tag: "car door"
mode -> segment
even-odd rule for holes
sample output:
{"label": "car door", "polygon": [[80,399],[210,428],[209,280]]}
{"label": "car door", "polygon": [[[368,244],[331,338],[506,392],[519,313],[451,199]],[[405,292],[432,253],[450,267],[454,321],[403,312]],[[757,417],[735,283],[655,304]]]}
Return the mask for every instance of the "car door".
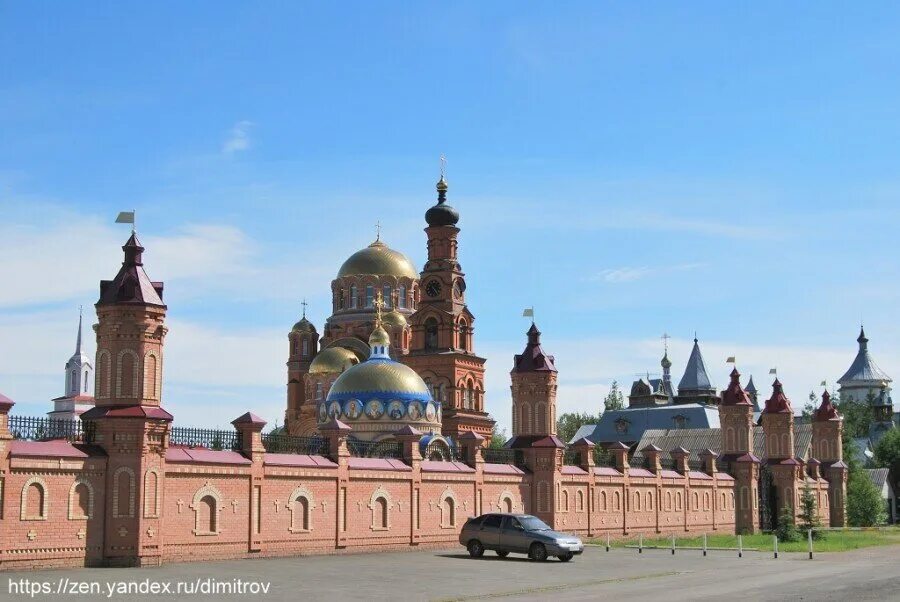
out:
{"label": "car door", "polygon": [[530,544],[528,534],[521,523],[516,517],[506,515],[501,533],[500,545],[502,549],[514,552],[527,552]]}
{"label": "car door", "polygon": [[497,549],[500,545],[500,539],[503,515],[487,515],[482,521],[478,534],[478,538],[484,547],[490,549]]}

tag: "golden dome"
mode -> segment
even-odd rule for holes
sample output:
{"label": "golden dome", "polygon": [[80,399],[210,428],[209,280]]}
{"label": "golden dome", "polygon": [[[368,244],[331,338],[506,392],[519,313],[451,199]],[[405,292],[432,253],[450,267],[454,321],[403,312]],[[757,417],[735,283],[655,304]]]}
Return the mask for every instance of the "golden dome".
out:
{"label": "golden dome", "polygon": [[366,393],[395,393],[415,395],[421,395],[423,400],[431,399],[427,386],[419,375],[411,368],[401,363],[390,360],[374,360],[370,359],[347,370],[337,378],[329,391],[328,398],[342,394],[352,394],[357,395],[362,399],[367,399]]}
{"label": "golden dome", "polygon": [[408,324],[407,320],[405,316],[399,312],[395,311],[392,311],[385,314],[382,319],[384,325],[391,327],[400,327],[405,328]]}
{"label": "golden dome", "polygon": [[304,317],[293,326],[292,331],[297,332],[315,332],[315,326],[309,321]]}
{"label": "golden dome", "polygon": [[359,358],[351,350],[341,347],[329,347],[319,352],[315,357],[310,365],[309,374],[334,373],[340,373],[359,363]]}
{"label": "golden dome", "polygon": [[378,323],[369,338],[369,347],[382,346],[386,347],[390,345],[390,338],[388,334],[382,326]]}
{"label": "golden dome", "polygon": [[385,275],[418,279],[419,275],[408,257],[401,253],[390,248],[378,239],[372,244],[350,256],[343,264],[338,273],[337,278],[356,275]]}

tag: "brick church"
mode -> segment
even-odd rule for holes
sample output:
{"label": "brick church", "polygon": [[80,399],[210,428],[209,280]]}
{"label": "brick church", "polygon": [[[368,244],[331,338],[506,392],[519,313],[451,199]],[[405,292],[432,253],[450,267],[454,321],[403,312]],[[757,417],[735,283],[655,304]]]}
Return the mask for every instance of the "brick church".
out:
{"label": "brick church", "polygon": [[[455,546],[465,518],[492,511],[532,513],[558,529],[592,539],[647,534],[751,533],[760,529],[760,485],[766,472],[774,509],[798,511],[801,491],[812,491],[824,524],[843,526],[847,470],[841,455],[842,420],[826,395],[814,418],[811,456],[795,458],[793,410],[777,381],[762,413],[761,428],[753,421],[753,407],[736,371],[716,406],[722,427],[719,439],[700,451],[648,445],[639,450],[640,462],[628,445],[612,445],[610,462],[584,437],[567,446],[556,435],[557,361],[543,347],[538,326],[531,324],[522,353],[511,354],[512,438],[503,450],[486,449],[493,423],[484,410],[484,360],[474,353],[473,314],[467,309],[465,278],[457,259],[458,213],[446,202],[447,182],[440,178],[437,204],[426,211],[428,259],[421,273],[379,239],[347,259],[332,284],[333,311],[320,334],[304,316],[289,333],[287,429],[266,430],[266,422],[249,411],[233,419],[230,431],[180,425],[165,408],[164,371],[167,308],[163,283],[151,280],[144,268],[144,248],[133,233],[123,247],[124,259],[114,279],[101,281],[96,308],[93,406],[71,420],[11,415],[13,400],[0,397],[0,569],[64,566],[153,566],[168,562]],[[79,355],[77,378],[92,376]],[[759,432],[765,441],[765,457],[754,452]],[[66,392],[83,396],[83,381]]]}

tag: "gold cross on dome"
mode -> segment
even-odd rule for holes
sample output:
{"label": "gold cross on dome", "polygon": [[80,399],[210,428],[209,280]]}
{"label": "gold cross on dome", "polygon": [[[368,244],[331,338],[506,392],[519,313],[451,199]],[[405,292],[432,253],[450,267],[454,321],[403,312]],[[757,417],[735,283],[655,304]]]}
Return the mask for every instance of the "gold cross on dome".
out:
{"label": "gold cross on dome", "polygon": [[380,219],[376,224],[376,241],[380,241],[380,234],[381,230]]}
{"label": "gold cross on dome", "polygon": [[381,291],[377,291],[376,298],[374,303],[376,310],[376,325],[381,325],[382,319],[382,309],[384,305],[383,295]]}
{"label": "gold cross on dome", "polygon": [[440,156],[440,178],[443,179],[445,175],[446,159],[446,158],[442,153]]}
{"label": "gold cross on dome", "polygon": [[672,337],[665,332],[664,333],[660,338],[664,341],[664,347],[667,354],[667,352],[668,340],[672,338]]}
{"label": "gold cross on dome", "polygon": [[302,309],[302,317],[306,319],[306,311],[308,304],[305,298],[304,297],[301,303]]}

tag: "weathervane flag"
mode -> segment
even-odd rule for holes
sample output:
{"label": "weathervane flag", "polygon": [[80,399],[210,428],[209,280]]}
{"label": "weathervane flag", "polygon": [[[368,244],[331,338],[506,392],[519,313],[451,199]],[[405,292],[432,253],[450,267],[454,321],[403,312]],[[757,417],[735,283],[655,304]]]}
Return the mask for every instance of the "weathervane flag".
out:
{"label": "weathervane flag", "polygon": [[119,213],[114,223],[118,223],[131,224],[133,233],[135,230],[135,211],[134,210],[130,211],[123,211]]}
{"label": "weathervane flag", "polygon": [[522,316],[525,317],[529,317],[534,318],[534,311],[533,307],[529,308],[524,309]]}
{"label": "weathervane flag", "polygon": [[777,377],[777,368],[772,368],[769,370],[769,374],[772,375],[776,375]]}
{"label": "weathervane flag", "polygon": [[736,363],[735,356],[730,356],[726,359],[726,363],[734,364]]}

